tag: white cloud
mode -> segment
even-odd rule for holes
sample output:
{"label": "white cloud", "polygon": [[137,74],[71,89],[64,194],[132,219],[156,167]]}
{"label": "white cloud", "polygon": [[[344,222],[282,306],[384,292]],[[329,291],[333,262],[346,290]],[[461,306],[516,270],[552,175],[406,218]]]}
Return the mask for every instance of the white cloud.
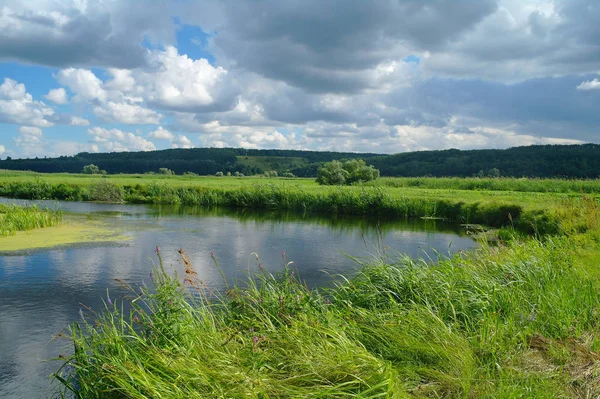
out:
{"label": "white cloud", "polygon": [[4,145],[0,145],[0,154],[4,154],[2,153],[6,152],[6,149]]}
{"label": "white cloud", "polygon": [[159,107],[170,109],[189,110],[210,105],[215,102],[221,88],[219,85],[228,72],[221,67],[214,67],[205,59],[192,60],[186,55],[179,55],[176,48],[170,46],[164,51],[156,51],[151,54],[151,64],[154,68],[151,73],[141,70],[134,72],[134,76],[137,82],[144,86],[144,90],[147,101]]}
{"label": "white cloud", "polygon": [[54,125],[48,119],[55,113],[52,109],[42,102],[34,101],[31,94],[27,93],[24,85],[6,77],[0,88],[0,122],[42,127],[49,127]]}
{"label": "white cloud", "polygon": [[107,100],[107,94],[102,86],[103,84],[101,80],[97,78],[93,72],[89,70],[81,69],[68,68],[60,71],[57,76],[58,82],[67,87],[77,96],[73,97],[75,101],[90,101],[97,100],[103,102]]}
{"label": "white cloud", "polygon": [[179,135],[171,141],[173,149],[174,148],[194,148],[194,146],[192,142],[186,136],[182,135]]}
{"label": "white cloud", "polygon": [[582,82],[577,88],[579,90],[585,90],[583,91],[590,90],[600,90],[600,80],[596,79],[592,79],[594,80]]}
{"label": "white cloud", "polygon": [[92,142],[97,145],[96,149],[113,152],[130,151],[148,151],[157,150],[153,143],[138,135],[128,132],[124,132],[118,129],[110,129],[110,130],[99,127],[94,127],[87,130],[88,134],[92,137]]}
{"label": "white cloud", "polygon": [[148,134],[148,137],[153,139],[168,140],[173,140],[175,137],[172,133],[165,129],[161,126],[159,126],[158,129]]}
{"label": "white cloud", "polygon": [[47,95],[43,96],[47,99],[57,104],[66,104],[68,103],[67,94],[65,89],[61,87],[62,88],[54,89],[50,90]]}
{"label": "white cloud", "polygon": [[93,108],[94,114],[105,121],[110,122],[116,122],[128,124],[158,124],[161,117],[162,116],[150,109],[142,107],[142,106],[125,102],[118,103],[113,101],[108,101],[107,103]]}
{"label": "white cloud", "polygon": [[38,127],[24,126],[19,127],[19,132],[24,135],[36,136],[37,137],[42,137],[43,134],[41,129]]}
{"label": "white cloud", "polygon": [[72,116],[70,121],[70,125],[75,126],[88,126],[90,123],[87,119],[76,116]]}

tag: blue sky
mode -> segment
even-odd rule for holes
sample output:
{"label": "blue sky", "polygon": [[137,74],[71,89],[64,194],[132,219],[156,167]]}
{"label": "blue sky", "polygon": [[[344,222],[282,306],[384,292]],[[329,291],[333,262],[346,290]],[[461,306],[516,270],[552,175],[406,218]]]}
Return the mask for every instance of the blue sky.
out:
{"label": "blue sky", "polygon": [[403,0],[396,2],[356,2],[304,0],[262,1],[152,1],[96,0],[32,1],[5,0],[0,18],[0,158],[70,155],[83,151],[97,152],[202,147],[282,148],[379,152],[383,153],[452,148],[504,148],[518,145],[599,142],[600,107],[600,7],[595,0],[481,0],[474,2]]}

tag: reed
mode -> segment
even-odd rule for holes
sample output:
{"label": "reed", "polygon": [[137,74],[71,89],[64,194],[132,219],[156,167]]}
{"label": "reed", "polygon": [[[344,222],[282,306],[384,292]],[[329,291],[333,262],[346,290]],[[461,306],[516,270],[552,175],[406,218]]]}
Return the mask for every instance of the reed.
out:
{"label": "reed", "polygon": [[58,225],[62,220],[62,212],[58,210],[46,209],[40,209],[36,206],[23,206],[8,204],[0,204],[0,237],[5,236],[13,235],[18,231],[22,231],[31,230],[39,228],[49,227]]}

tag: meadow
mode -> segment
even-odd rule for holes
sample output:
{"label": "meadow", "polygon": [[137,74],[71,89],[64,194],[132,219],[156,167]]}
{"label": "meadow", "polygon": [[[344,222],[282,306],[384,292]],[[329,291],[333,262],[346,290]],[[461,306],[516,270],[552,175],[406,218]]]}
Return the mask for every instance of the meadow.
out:
{"label": "meadow", "polygon": [[125,175],[119,176],[47,175],[13,172],[0,174],[0,195],[18,197],[142,202],[369,215],[391,218],[442,218],[459,223],[478,223],[497,228],[500,240],[493,244],[483,241],[479,249],[434,263],[412,259],[384,248],[351,279],[340,278],[336,288],[309,290],[302,282],[302,272],[282,253],[283,273],[273,273],[257,258],[254,265],[256,276],[243,285],[217,293],[200,281],[182,250],[185,275],[176,277],[164,269],[158,249],[152,287],[131,287],[131,296],[117,300],[108,293],[105,310],[86,310],[65,336],[75,353],[59,359],[55,376],[63,388],[56,396],[72,394],[80,398],[201,398],[206,397],[239,398],[426,398],[518,398],[597,397],[600,393],[600,267],[600,205],[596,195],[600,182],[551,179],[382,179],[372,186],[335,187],[321,186],[308,179]]}

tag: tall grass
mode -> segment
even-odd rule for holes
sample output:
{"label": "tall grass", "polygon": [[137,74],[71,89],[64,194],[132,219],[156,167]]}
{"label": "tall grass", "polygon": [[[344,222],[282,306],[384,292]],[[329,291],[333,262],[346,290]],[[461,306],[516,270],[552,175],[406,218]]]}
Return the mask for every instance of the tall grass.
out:
{"label": "tall grass", "polygon": [[572,259],[578,248],[566,237],[538,241],[531,239],[501,249],[484,246],[476,252],[448,259],[433,265],[403,257],[383,255],[374,263],[364,265],[358,276],[327,291],[308,290],[289,266],[280,275],[271,275],[261,266],[245,287],[233,287],[222,295],[213,293],[199,281],[185,256],[186,272],[182,282],[165,272],[161,262],[154,272],[153,289],[132,290],[132,297],[121,303],[109,298],[104,312],[88,316],[70,328],[75,351],[55,374],[64,389],[81,398],[140,398],[153,397],[178,398],[231,397],[270,398],[485,397],[575,397],[584,392],[593,397],[600,395],[600,387],[593,377],[600,344],[598,311],[600,304],[597,282],[578,269]]}
{"label": "tall grass", "polygon": [[553,214],[552,209],[542,208],[529,197],[524,204],[519,197],[507,199],[482,195],[475,196],[467,201],[457,192],[449,196],[447,192],[440,192],[441,196],[430,193],[424,196],[414,192],[409,194],[386,187],[307,187],[275,184],[258,184],[229,187],[209,186],[174,186],[162,181],[153,181],[148,184],[139,184],[122,186],[105,179],[90,185],[55,183],[41,179],[34,181],[0,183],[0,196],[33,199],[81,200],[185,205],[204,206],[219,206],[239,208],[288,210],[306,213],[369,215],[390,218],[439,218],[458,223],[481,224],[493,227],[513,227],[528,233],[553,234],[560,230],[559,219]]}
{"label": "tall grass", "polygon": [[62,220],[62,212],[58,210],[46,209],[42,210],[35,206],[21,206],[9,204],[0,204],[0,237],[14,234],[18,231],[32,230],[32,229],[55,226],[59,224]]}
{"label": "tall grass", "polygon": [[400,188],[405,187],[416,187],[434,189],[475,190],[529,192],[554,193],[600,193],[600,179],[569,179],[525,178],[464,178],[452,177],[444,178],[422,177],[417,177],[413,178],[382,178],[376,181],[368,183],[370,185]]}

